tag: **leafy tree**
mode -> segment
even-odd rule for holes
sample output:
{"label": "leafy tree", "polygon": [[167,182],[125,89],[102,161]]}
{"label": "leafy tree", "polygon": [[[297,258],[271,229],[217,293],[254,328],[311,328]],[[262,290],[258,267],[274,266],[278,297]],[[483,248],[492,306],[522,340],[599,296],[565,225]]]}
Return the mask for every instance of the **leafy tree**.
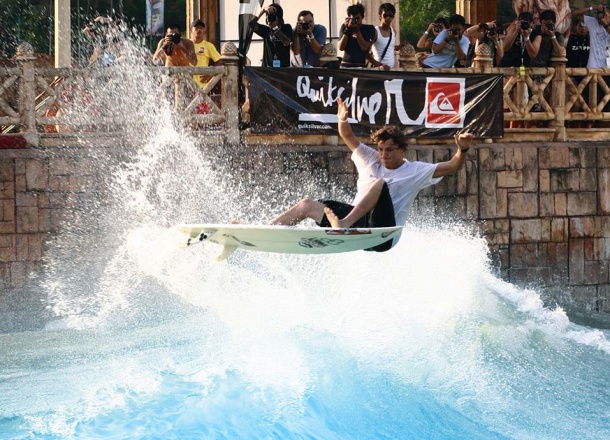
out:
{"label": "leafy tree", "polygon": [[7,57],[12,57],[15,53],[17,47],[22,41],[26,41],[32,44],[36,52],[49,52],[54,38],[50,32],[52,28],[52,21],[49,14],[49,6],[48,2],[35,2],[24,0],[4,0],[0,9],[0,27],[1,31],[0,42],[0,51]]}
{"label": "leafy tree", "polygon": [[456,12],[455,4],[455,0],[410,0],[399,2],[399,9],[401,25],[401,41],[408,41],[414,46],[424,30],[426,30],[428,24],[439,16],[443,16],[448,17]]}

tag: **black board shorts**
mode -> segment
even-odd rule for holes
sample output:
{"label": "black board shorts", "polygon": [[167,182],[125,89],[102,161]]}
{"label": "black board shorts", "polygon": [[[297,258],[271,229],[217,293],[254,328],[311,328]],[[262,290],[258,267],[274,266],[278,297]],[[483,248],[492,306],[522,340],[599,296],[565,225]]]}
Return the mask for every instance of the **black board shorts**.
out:
{"label": "black board shorts", "polygon": [[[350,227],[357,228],[391,227],[396,225],[394,210],[392,201],[387,184],[384,182],[380,196],[375,208],[368,212]],[[328,207],[341,219],[348,215],[354,207],[349,204],[332,200],[317,200],[321,203]],[[392,247],[393,238],[383,243],[372,248],[365,249],[366,251],[385,252]],[[332,227],[325,213],[317,226],[327,228]]]}

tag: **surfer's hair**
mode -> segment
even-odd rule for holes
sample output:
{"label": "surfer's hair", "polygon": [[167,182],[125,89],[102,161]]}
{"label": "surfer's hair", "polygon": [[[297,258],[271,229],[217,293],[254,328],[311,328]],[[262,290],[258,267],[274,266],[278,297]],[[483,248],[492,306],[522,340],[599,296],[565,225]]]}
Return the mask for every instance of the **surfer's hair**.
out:
{"label": "surfer's hair", "polygon": [[408,145],[406,134],[397,126],[385,126],[371,133],[371,138],[374,143],[378,143],[380,141],[384,142],[390,139],[401,149],[405,150]]}

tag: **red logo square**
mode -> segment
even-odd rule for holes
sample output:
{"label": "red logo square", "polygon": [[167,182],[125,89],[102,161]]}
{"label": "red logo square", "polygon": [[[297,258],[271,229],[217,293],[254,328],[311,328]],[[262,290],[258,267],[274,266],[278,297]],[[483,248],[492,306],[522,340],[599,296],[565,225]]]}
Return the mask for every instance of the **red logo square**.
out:
{"label": "red logo square", "polygon": [[464,124],[465,78],[427,78],[426,97],[426,105],[427,113],[425,126],[432,128],[463,128]]}

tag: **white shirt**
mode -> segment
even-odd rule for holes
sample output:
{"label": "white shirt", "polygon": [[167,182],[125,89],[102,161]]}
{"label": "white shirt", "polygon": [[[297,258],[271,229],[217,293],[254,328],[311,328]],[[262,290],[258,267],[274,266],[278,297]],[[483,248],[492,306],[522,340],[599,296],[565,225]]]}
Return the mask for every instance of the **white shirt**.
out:
{"label": "white shirt", "polygon": [[[393,169],[388,169],[381,163],[377,150],[361,143],[353,152],[351,158],[358,170],[357,193],[351,205],[356,205],[362,198],[368,189],[371,182],[376,179],[381,178],[387,183],[390,195],[392,199],[396,221],[396,225],[404,225],[408,218],[411,206],[420,190],[439,182],[442,178],[432,178],[438,164],[419,162],[410,162],[405,159],[400,167]],[[394,237],[393,246],[397,243],[400,235]]]}
{"label": "white shirt", "polygon": [[610,35],[602,25],[600,25],[596,18],[585,15],[584,17],[584,21],[589,30],[590,38],[590,49],[587,68],[603,68],[608,67],[607,58],[608,57],[607,48],[610,44]]}

